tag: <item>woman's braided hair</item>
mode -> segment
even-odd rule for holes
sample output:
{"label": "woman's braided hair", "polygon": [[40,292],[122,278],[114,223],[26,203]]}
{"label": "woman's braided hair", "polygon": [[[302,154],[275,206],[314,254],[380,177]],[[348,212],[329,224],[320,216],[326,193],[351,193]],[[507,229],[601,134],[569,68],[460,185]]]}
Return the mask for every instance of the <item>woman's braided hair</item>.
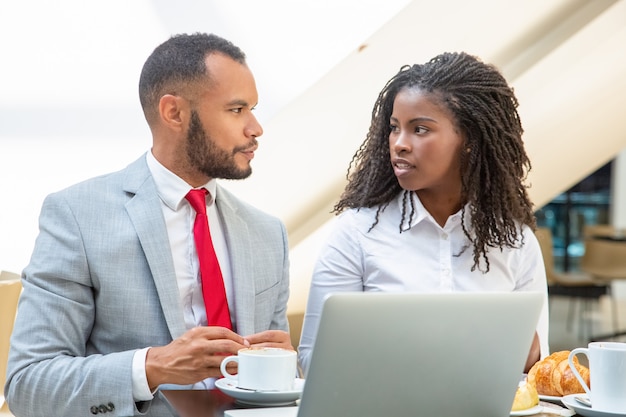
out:
{"label": "woman's braided hair", "polygon": [[338,214],[346,209],[378,206],[374,228],[383,209],[401,192],[405,193],[403,200],[403,215],[399,226],[401,233],[404,225],[414,214],[409,191],[403,190],[395,177],[391,163],[389,146],[390,122],[395,97],[402,88],[418,88],[431,94],[453,117],[458,132],[465,140],[461,153],[462,203],[469,203],[471,225],[465,225],[465,204],[463,208],[463,230],[473,247],[474,271],[484,260],[485,268],[479,268],[484,272],[489,271],[488,248],[516,247],[523,243],[520,225],[526,224],[534,230],[536,226],[533,207],[524,184],[531,164],[523,146],[522,135],[523,131],[517,110],[518,103],[513,91],[497,68],[466,53],[444,53],[421,65],[404,66],[385,86],[380,93],[373,109],[370,128],[365,140],[352,158],[347,174],[348,184],[333,211]]}

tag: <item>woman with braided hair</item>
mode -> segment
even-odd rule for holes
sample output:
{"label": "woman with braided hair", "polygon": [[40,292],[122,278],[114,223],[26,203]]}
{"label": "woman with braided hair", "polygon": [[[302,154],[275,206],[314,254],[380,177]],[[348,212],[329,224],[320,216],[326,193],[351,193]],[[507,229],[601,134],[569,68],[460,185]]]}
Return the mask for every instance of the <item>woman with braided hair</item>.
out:
{"label": "woman with braided hair", "polygon": [[531,166],[522,141],[523,130],[517,111],[518,103],[513,91],[496,67],[466,53],[444,53],[421,65],[404,66],[382,89],[374,106],[369,132],[348,167],[348,183],[334,211],[339,216],[314,268],[299,352],[300,364],[306,373],[325,295],[340,291],[431,292],[537,291],[546,293],[546,299],[526,366],[527,371],[539,358],[548,355],[548,322],[546,277],[540,248],[534,234],[535,219],[524,181]]}

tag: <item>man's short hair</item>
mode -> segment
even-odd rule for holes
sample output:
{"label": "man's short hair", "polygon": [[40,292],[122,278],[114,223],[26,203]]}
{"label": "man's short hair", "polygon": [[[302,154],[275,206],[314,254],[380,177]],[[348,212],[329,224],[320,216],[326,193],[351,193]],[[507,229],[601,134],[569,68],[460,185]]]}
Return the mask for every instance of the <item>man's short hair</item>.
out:
{"label": "man's short hair", "polygon": [[197,33],[193,34],[181,34],[175,35],[157,47],[147,59],[142,70],[139,83],[139,95],[141,104],[146,120],[150,123],[157,114],[157,108],[160,98],[166,94],[180,95],[182,89],[194,82],[209,77],[205,63],[206,57],[213,53],[221,53],[245,65],[245,55],[239,48],[229,41],[214,34]]}

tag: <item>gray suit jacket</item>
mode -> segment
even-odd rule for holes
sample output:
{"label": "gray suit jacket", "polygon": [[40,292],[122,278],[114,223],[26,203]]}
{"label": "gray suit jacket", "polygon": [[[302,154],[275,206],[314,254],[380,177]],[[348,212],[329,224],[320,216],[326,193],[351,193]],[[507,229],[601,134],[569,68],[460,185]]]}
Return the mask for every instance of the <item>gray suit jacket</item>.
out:
{"label": "gray suit jacket", "polygon": [[[23,292],[12,337],[5,392],[11,409],[16,416],[91,416],[91,408],[103,405],[112,410],[105,414],[112,416],[148,415],[153,416],[171,416],[159,395],[152,402],[136,404],[132,397],[131,365],[134,352],[140,348],[165,345],[186,331],[167,232],[155,184],[143,156],[124,170],[80,183],[46,198],[40,215],[40,231],[30,263],[23,272]],[[287,236],[284,226],[280,221],[240,201],[220,187],[216,202],[221,218],[231,260],[234,285],[237,333],[244,335],[268,329],[288,330],[286,307],[289,289]]]}

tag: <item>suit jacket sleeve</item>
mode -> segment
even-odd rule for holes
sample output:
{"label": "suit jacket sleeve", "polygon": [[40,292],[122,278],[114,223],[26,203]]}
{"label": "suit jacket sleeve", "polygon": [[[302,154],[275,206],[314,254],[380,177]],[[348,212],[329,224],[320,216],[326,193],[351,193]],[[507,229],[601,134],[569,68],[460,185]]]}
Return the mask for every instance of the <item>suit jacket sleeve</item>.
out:
{"label": "suit jacket sleeve", "polygon": [[90,415],[92,406],[105,405],[124,415],[134,415],[138,413],[132,396],[131,365],[134,350],[91,355],[92,346],[87,344],[96,316],[95,298],[97,294],[91,279],[80,232],[68,206],[59,198],[49,197],[44,204],[40,220],[40,231],[31,262],[24,272],[23,284],[24,288],[15,325],[8,371],[7,391],[11,407],[17,415]]}
{"label": "suit jacket sleeve", "polygon": [[[43,205],[40,217],[40,230],[30,262],[23,272],[23,290],[12,337],[5,391],[10,408],[16,416],[78,416],[93,415],[93,407],[106,416],[157,415],[172,416],[164,403],[158,396],[151,402],[136,404],[132,395],[132,358],[138,348],[166,345],[184,326],[177,299],[178,295],[171,258],[167,256],[167,247],[155,255],[146,256],[156,247],[162,248],[167,238],[158,199],[152,189],[130,193],[123,191],[121,184],[126,173],[122,172],[88,181],[47,197]],[[154,185],[145,176],[140,181],[148,189]],[[148,172],[143,161],[141,172]],[[168,322],[178,323],[173,330]],[[159,259],[158,265],[149,257]]]}

